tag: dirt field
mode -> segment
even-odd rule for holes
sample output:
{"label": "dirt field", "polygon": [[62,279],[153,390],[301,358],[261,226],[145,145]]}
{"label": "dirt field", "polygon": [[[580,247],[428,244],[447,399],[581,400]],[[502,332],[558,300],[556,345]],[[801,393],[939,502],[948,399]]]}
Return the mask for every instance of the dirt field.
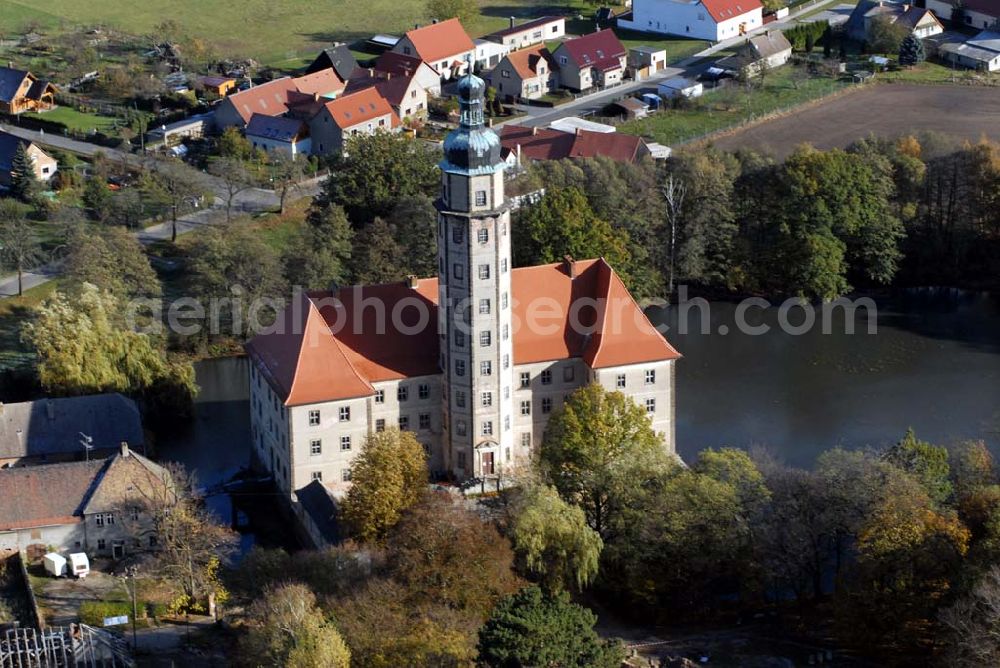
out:
{"label": "dirt field", "polygon": [[734,150],[746,147],[768,152],[783,158],[798,145],[807,142],[821,149],[844,147],[856,140],[872,134],[893,137],[903,134],[929,131],[975,141],[984,135],[993,140],[1000,140],[1000,88],[893,84],[874,86],[811,106],[799,112],[715,139],[711,143],[722,150]]}

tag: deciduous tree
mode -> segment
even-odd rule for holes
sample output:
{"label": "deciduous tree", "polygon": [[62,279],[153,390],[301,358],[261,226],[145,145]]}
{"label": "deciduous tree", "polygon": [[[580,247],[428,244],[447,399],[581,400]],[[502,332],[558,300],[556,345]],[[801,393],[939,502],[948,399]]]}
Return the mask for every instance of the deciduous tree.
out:
{"label": "deciduous tree", "polygon": [[514,505],[510,529],[511,538],[516,552],[528,571],[538,577],[547,591],[556,592],[566,588],[582,589],[597,576],[603,542],[598,534],[588,526],[582,509],[563,500],[554,488],[544,485],[532,485],[523,492]]}
{"label": "deciduous tree", "polygon": [[370,434],[352,466],[352,484],[342,507],[343,516],[355,537],[364,542],[381,542],[400,519],[404,511],[415,503],[426,491],[428,473],[424,450],[411,432],[390,429]]}
{"label": "deciduous tree", "polygon": [[583,508],[590,526],[607,542],[642,490],[645,481],[662,473],[671,466],[662,438],[653,431],[644,410],[619,392],[607,392],[600,385],[592,384],[575,391],[561,407],[550,416],[539,454],[544,479],[556,488],[564,499]]}
{"label": "deciduous tree", "polygon": [[35,225],[27,218],[27,207],[15,200],[0,200],[0,260],[6,267],[15,271],[18,279],[18,296],[23,295],[23,273],[42,261],[45,258]]}
{"label": "deciduous tree", "polygon": [[90,283],[122,300],[138,297],[158,297],[161,293],[161,286],[139,242],[123,228],[116,226],[98,230],[83,227],[76,230],[69,242],[70,251],[66,263],[66,276],[79,284]]}
{"label": "deciduous tree", "polygon": [[250,606],[247,616],[247,627],[239,641],[242,666],[284,666],[290,668],[348,668],[350,664],[350,651],[336,628],[317,606],[315,595],[303,584],[285,584],[264,591],[263,597]]}

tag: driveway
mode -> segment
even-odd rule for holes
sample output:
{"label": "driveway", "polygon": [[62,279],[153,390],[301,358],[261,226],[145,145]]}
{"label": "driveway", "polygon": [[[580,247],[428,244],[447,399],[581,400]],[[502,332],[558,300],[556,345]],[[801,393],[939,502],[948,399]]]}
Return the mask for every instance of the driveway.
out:
{"label": "driveway", "polygon": [[[553,108],[519,105],[519,109],[528,115],[496,124],[498,126],[509,124],[531,127],[545,127],[557,120],[571,116],[585,116],[593,114],[618,99],[643,90],[655,91],[659,83],[670,78],[681,76],[696,78],[711,66],[710,57],[719,52],[744,43],[748,35],[744,35],[717,43],[691,56],[674,63],[659,73],[641,81],[630,81],[621,85],[588,95],[584,95],[571,102]],[[842,0],[817,0],[810,4],[803,5],[783,19],[775,21],[749,33],[749,36],[794,24],[801,15],[815,11],[819,8],[844,2]]]}

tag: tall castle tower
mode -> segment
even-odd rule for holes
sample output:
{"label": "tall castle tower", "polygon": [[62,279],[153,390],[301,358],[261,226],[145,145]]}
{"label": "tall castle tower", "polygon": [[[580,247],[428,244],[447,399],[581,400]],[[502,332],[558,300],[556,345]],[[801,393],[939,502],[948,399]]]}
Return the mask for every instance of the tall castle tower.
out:
{"label": "tall castle tower", "polygon": [[500,138],[484,124],[484,81],[470,73],[459,81],[460,125],[444,141],[441,196],[436,204],[439,213],[438,236],[439,279],[439,331],[444,390],[444,447],[445,467],[459,479],[499,475],[511,459],[513,408],[513,379],[510,214],[505,200]]}

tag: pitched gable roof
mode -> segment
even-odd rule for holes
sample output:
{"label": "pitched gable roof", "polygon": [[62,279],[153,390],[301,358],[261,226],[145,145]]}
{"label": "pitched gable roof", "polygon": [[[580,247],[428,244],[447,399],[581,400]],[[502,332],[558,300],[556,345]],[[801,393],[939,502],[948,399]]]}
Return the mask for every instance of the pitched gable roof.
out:
{"label": "pitched gable roof", "polygon": [[94,460],[87,462],[74,462],[37,466],[0,469],[0,523],[0,530],[35,527],[79,522],[82,509],[97,475],[107,465],[107,460]]}
{"label": "pitched gable roof", "polygon": [[22,144],[29,146],[33,144],[29,141],[6,132],[0,131],[0,171],[10,172],[13,158],[17,151],[18,147]]}
{"label": "pitched gable roof", "polygon": [[247,344],[247,352],[264,369],[273,388],[285,401],[286,405],[300,405],[329,400],[372,395],[374,389],[354,368],[312,299],[303,294],[298,301],[290,306],[283,315],[286,326],[281,332],[256,337]]}
{"label": "pitched gable roof", "polygon": [[344,95],[323,105],[334,122],[342,129],[355,126],[385,115],[391,115],[390,125],[394,127],[399,124],[399,119],[388,102],[374,86],[352,93]]}
{"label": "pitched gable roof", "polygon": [[25,78],[30,78],[34,83],[35,77],[26,71],[16,69],[7,67],[0,67],[0,101],[7,103],[13,102],[17,94],[20,90]]}
{"label": "pitched gable roof", "polygon": [[374,65],[374,69],[379,72],[391,74],[395,76],[400,75],[410,75],[415,74],[421,65],[431,67],[418,58],[390,51],[386,51],[376,61]]}
{"label": "pitched gable roof", "polygon": [[290,144],[309,135],[308,126],[300,119],[284,117],[274,117],[261,114],[253,114],[244,133],[248,136],[260,137]]}
{"label": "pitched gable roof", "polygon": [[450,58],[475,49],[474,44],[457,17],[437,22],[407,32],[406,37],[410,40],[417,55],[425,61],[435,62]]}
{"label": "pitched gable roof", "polygon": [[579,67],[601,67],[613,60],[618,59],[626,55],[626,50],[612,30],[602,30],[563,42],[556,51],[565,51],[573,62]]}
{"label": "pitched gable roof", "polygon": [[0,530],[77,523],[85,513],[112,511],[129,498],[142,498],[153,490],[149,485],[171,484],[171,477],[165,469],[146,458],[125,448],[109,459],[0,469]]}
{"label": "pitched gable roof", "polygon": [[535,160],[557,160],[571,158],[586,158],[605,157],[624,162],[634,162],[646,154],[642,139],[636,136],[617,133],[602,133],[585,130],[578,130],[574,133],[564,132],[558,130],[506,125],[501,129],[501,143],[505,156],[516,152],[520,145],[522,159]]}
{"label": "pitched gable roof", "polygon": [[81,432],[91,437],[93,446],[98,449],[117,448],[122,441],[136,447],[144,443],[144,435],[140,413],[134,401],[116,393],[40,400],[3,405],[0,411],[0,459],[73,453],[84,453],[79,441]]}
{"label": "pitched gable roof", "polygon": [[[311,305],[290,305],[283,316],[285,322],[295,322],[295,308],[317,321],[298,331],[314,330],[321,343],[306,348],[302,343],[303,335],[271,334],[257,336],[245,346],[288,406],[372,395],[372,383],[440,373],[438,352],[437,319],[438,279],[419,279],[413,288],[402,282],[342,289],[335,295],[317,292],[305,297]],[[609,264],[601,259],[514,269],[511,274],[514,317],[513,351],[515,365],[580,357],[594,368],[675,359],[681,356],[647,320]],[[573,310],[574,303],[584,297],[598,305]],[[538,313],[528,311],[544,299],[547,307],[539,322]],[[362,304],[379,304],[382,312],[370,306],[361,308]],[[398,310],[399,318],[387,317]],[[579,321],[583,329],[573,327]]]}
{"label": "pitched gable roof", "polygon": [[258,113],[271,116],[279,116],[286,113],[289,99],[289,93],[296,90],[295,81],[289,77],[282,77],[230,95],[224,100],[223,104],[231,104],[245,123],[249,122],[254,113]]}
{"label": "pitched gable roof", "polygon": [[293,80],[296,91],[305,95],[316,95],[325,96],[338,93],[344,89],[345,81],[340,78],[337,73],[331,66],[324,69],[295,78]]}
{"label": "pitched gable roof", "polygon": [[747,44],[755,56],[761,59],[768,58],[792,48],[790,43],[781,31],[773,30],[749,38]]}
{"label": "pitched gable roof", "polygon": [[406,94],[415,75],[415,72],[409,72],[398,76],[375,71],[374,69],[358,68],[351,77],[344,91],[347,94],[357,92],[374,86],[382,96],[393,106],[399,106],[403,101]]}
{"label": "pitched gable roof", "polygon": [[357,61],[346,44],[340,44],[333,47],[323,49],[306,70],[307,75],[328,68],[333,68],[337,75],[341,80],[346,81],[357,66]]}
{"label": "pitched gable roof", "polygon": [[707,11],[717,23],[729,20],[755,10],[764,8],[760,0],[701,0]]}
{"label": "pitched gable roof", "polygon": [[505,57],[521,79],[527,79],[538,76],[538,67],[540,63],[545,63],[548,67],[548,71],[552,71],[554,67],[551,55],[546,47],[542,46],[536,46],[511,52]]}

